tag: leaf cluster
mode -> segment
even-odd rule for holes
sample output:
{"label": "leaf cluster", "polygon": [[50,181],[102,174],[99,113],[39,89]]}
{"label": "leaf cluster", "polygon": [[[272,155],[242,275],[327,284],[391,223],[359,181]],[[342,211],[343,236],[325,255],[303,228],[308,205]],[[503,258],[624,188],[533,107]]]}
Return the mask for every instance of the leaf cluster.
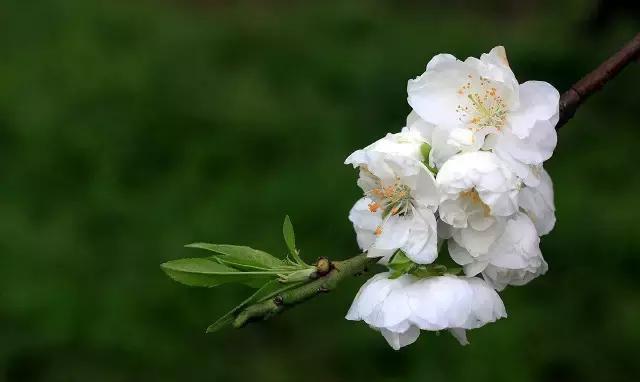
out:
{"label": "leaf cluster", "polygon": [[457,274],[461,273],[462,269],[458,267],[447,267],[446,265],[438,264],[417,264],[410,260],[402,250],[397,250],[391,258],[387,266],[390,271],[389,279],[395,279],[405,274],[409,274],[421,278],[440,276],[447,274],[457,275]]}
{"label": "leaf cluster", "polygon": [[315,266],[310,266],[301,259],[300,252],[296,247],[294,230],[290,218],[286,216],[283,225],[283,235],[289,254],[283,258],[279,258],[264,251],[245,246],[223,244],[197,243],[189,244],[185,247],[205,250],[214,253],[208,257],[186,258],[169,261],[161,264],[161,268],[169,277],[178,282],[189,286],[200,287],[213,287],[224,284],[233,283],[243,284],[257,289],[253,294],[207,328],[207,332],[213,332],[223,327],[231,322],[236,314],[246,306],[272,298],[282,292],[305,283],[311,280],[316,270]]}

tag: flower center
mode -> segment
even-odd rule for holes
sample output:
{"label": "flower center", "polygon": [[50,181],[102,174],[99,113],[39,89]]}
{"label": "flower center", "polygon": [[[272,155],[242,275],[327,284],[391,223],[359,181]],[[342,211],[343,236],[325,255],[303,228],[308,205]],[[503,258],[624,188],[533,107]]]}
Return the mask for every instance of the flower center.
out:
{"label": "flower center", "polygon": [[469,190],[461,192],[460,197],[468,200],[472,205],[481,207],[483,211],[485,216],[489,216],[491,212],[490,207],[482,201],[477,191],[474,188]]}
{"label": "flower center", "polygon": [[389,217],[396,215],[402,216],[408,214],[413,203],[413,198],[411,194],[411,189],[406,185],[399,182],[399,178],[395,180],[397,181],[390,185],[384,186],[381,181],[378,181],[379,187],[373,188],[365,194],[373,200],[368,206],[370,211],[375,214],[381,208],[383,212],[383,221],[374,232],[378,237],[382,232],[382,227]]}
{"label": "flower center", "polygon": [[507,107],[505,101],[498,93],[496,87],[494,87],[489,79],[480,76],[478,80],[474,80],[474,75],[468,75],[468,81],[457,90],[458,95],[462,96],[466,95],[468,101],[464,104],[460,104],[456,107],[456,111],[459,115],[458,120],[468,125],[469,130],[476,131],[491,127],[495,128],[499,130],[505,125],[507,112]]}

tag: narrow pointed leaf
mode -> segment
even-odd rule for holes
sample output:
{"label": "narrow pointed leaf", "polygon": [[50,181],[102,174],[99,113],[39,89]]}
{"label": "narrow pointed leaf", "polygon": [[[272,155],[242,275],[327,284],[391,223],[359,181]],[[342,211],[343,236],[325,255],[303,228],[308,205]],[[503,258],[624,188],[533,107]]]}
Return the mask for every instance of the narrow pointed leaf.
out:
{"label": "narrow pointed leaf", "polygon": [[205,258],[188,258],[171,261],[161,264],[161,267],[166,274],[176,281],[189,286],[208,287],[213,287],[221,284],[234,282],[246,284],[252,286],[256,286],[256,280],[266,280],[275,278],[278,275],[273,272],[244,272]]}
{"label": "narrow pointed leaf", "polygon": [[[230,258],[226,256],[214,255],[216,256],[211,256],[206,259],[208,259],[236,269],[249,272],[254,271],[262,271],[262,272],[275,270],[279,270],[281,268],[269,268],[262,266],[248,265],[244,263],[230,260]],[[286,269],[285,267],[281,269]]]}
{"label": "narrow pointed leaf", "polygon": [[300,257],[298,249],[296,248],[295,235],[292,223],[288,215],[286,215],[283,225],[283,233],[284,239],[291,255],[295,263],[299,265],[308,266]]}
{"label": "narrow pointed leaf", "polygon": [[283,236],[290,253],[295,256],[297,252],[296,250],[295,235],[292,223],[291,222],[290,218],[287,214],[284,219],[283,228]]}
{"label": "narrow pointed leaf", "polygon": [[234,315],[246,306],[256,301],[257,298],[262,295],[267,291],[271,290],[279,285],[279,282],[275,280],[272,280],[267,282],[254,293],[230,311],[221,317],[213,323],[207,328],[206,333],[211,333],[217,331],[230,324],[234,320]]}
{"label": "narrow pointed leaf", "polygon": [[265,268],[269,269],[282,267],[287,265],[284,261],[273,256],[266,252],[245,246],[241,246],[221,244],[197,243],[187,244],[186,247],[203,249],[214,252],[225,257],[224,259],[234,263],[239,267],[243,266],[252,267]]}
{"label": "narrow pointed leaf", "polygon": [[232,323],[236,314],[250,304],[266,300],[273,297],[277,294],[302,284],[303,283],[287,284],[283,284],[274,279],[266,283],[252,295],[217,320],[207,328],[206,333],[211,333],[219,330]]}

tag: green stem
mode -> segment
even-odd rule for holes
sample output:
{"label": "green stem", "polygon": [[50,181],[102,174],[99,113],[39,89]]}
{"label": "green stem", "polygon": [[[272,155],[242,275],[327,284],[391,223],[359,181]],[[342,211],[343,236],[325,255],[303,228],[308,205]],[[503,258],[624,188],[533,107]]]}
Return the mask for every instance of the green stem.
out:
{"label": "green stem", "polygon": [[285,291],[270,299],[249,306],[239,312],[233,322],[234,328],[240,328],[252,321],[256,321],[261,319],[266,320],[286,309],[305,301],[316,296],[330,291],[336,288],[339,283],[344,279],[364,271],[367,265],[375,262],[375,259],[368,258],[364,253],[345,260],[332,263],[332,267],[331,271],[315,280],[295,288]]}

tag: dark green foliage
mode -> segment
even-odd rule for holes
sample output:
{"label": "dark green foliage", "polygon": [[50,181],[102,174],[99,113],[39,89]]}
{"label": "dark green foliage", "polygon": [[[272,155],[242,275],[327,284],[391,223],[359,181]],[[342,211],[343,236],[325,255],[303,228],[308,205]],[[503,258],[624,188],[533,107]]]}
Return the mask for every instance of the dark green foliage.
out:
{"label": "dark green foliage", "polygon": [[525,288],[508,288],[503,294],[510,318],[470,333],[471,346],[461,347],[449,336],[423,335],[417,343],[400,352],[392,352],[381,336],[360,323],[349,322],[343,318],[358,288],[371,273],[265,323],[204,335],[204,328],[256,290],[244,286],[223,285],[215,289],[185,287],[167,278],[157,265],[184,257],[209,257],[215,254],[181,247],[197,241],[247,244],[284,259],[281,225],[284,212],[294,215],[299,245],[309,261],[323,255],[335,260],[359,253],[347,213],[361,193],[355,185],[356,171],[342,164],[348,153],[402,127],[409,109],[406,103],[406,80],[421,73],[429,57],[444,51],[463,57],[483,53],[498,43],[506,45],[512,67],[520,80],[547,80],[562,90],[598,64],[639,29],[631,12],[611,13],[613,20],[598,31],[588,21],[595,13],[595,1],[521,2],[363,2],[327,0],[321,2],[115,1],[77,0],[11,0],[2,2],[0,13],[0,292],[0,381],[404,381],[574,381],[637,380],[640,321],[640,218],[638,155],[638,65],[632,66],[588,100],[559,135],[558,150],[547,166],[555,182],[559,224],[541,243],[551,270]]}

